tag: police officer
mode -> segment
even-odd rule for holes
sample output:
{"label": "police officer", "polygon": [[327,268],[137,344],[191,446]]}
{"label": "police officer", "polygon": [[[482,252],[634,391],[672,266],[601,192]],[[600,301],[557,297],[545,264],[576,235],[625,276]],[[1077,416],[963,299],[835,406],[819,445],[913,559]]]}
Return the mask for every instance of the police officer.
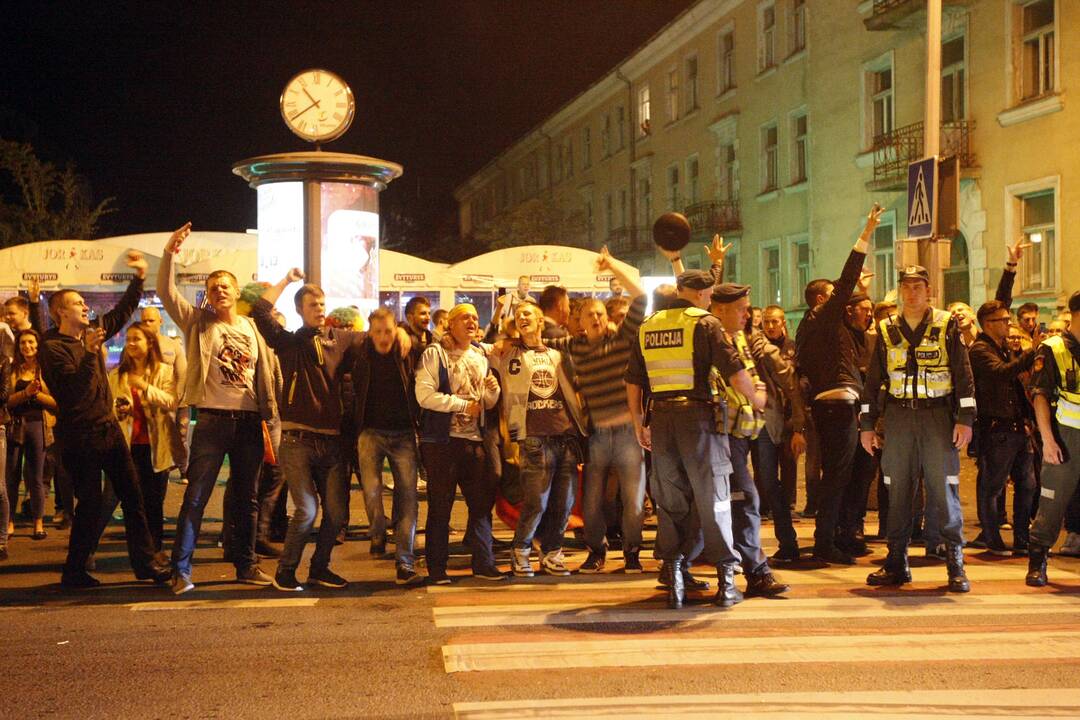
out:
{"label": "police officer", "polygon": [[[728,410],[727,431],[733,469],[731,478],[732,516],[735,547],[740,557],[747,579],[746,596],[776,596],[786,591],[788,586],[776,581],[772,574],[761,546],[760,531],[760,499],[748,462],[751,442],[765,429],[765,415],[754,408],[752,402],[718,374],[714,374],[716,392],[725,399]],[[761,382],[765,367],[759,370],[744,329],[750,316],[750,286],[725,283],[714,287],[711,293],[710,312],[720,320],[728,337],[736,349],[744,366],[756,383]],[[792,535],[783,540],[798,547],[788,513],[787,531]],[[764,336],[757,331],[759,351],[764,348]],[[794,384],[789,367],[787,379]]]}
{"label": "police officer", "polygon": [[[906,554],[912,527],[912,502],[921,469],[925,488],[928,514],[934,513],[942,520],[941,533],[945,541],[949,592],[967,592],[970,588],[963,566],[963,521],[959,495],[959,452],[971,439],[975,410],[974,386],[968,356],[955,321],[948,313],[930,307],[929,274],[925,268],[912,265],[901,270],[899,292],[903,305],[901,314],[878,323],[878,337],[861,400],[861,444],[870,455],[876,447],[884,447],[880,466],[890,493],[888,520],[888,555],[883,566],[866,578],[869,585],[899,585],[912,581]],[[884,405],[885,445],[873,426]]]}
{"label": "police officer", "polygon": [[[714,603],[725,608],[742,601],[742,593],[734,586],[734,567],[737,560],[733,541],[729,477],[732,471],[727,438],[717,426],[709,375],[716,371],[760,410],[765,404],[764,384],[755,384],[726,338],[720,321],[707,312],[713,280],[708,272],[692,270],[677,275],[677,297],[667,309],[653,314],[639,329],[638,342],[632,345],[626,377],[629,406],[640,445],[651,450],[654,467],[652,494],[657,504],[658,536],[666,539],[654,551],[670,567],[669,607],[681,607],[685,597],[683,563],[692,559],[683,556],[682,549],[692,546],[700,531],[704,535],[704,557],[718,568],[718,589]],[[640,399],[646,388],[651,394],[651,421],[646,422]]]}
{"label": "police officer", "polygon": [[[1044,339],[1038,348],[1033,364],[1032,382],[1036,420],[1043,445],[1043,460],[1039,506],[1030,534],[1027,585],[1041,587],[1047,584],[1046,563],[1049,550],[1057,541],[1065,513],[1080,478],[1080,291],[1071,294],[1068,305],[1071,316],[1070,332]],[[1056,400],[1057,412],[1051,413],[1051,404]]]}

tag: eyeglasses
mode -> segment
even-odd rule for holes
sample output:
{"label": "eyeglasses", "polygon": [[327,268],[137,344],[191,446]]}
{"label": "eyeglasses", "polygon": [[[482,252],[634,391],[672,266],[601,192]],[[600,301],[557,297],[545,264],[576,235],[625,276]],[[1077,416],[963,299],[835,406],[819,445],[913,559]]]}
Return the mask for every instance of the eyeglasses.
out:
{"label": "eyeglasses", "polygon": [[992,318],[987,319],[983,322],[987,324],[991,323],[995,323],[1008,322],[1011,318],[1007,316],[1006,317]]}

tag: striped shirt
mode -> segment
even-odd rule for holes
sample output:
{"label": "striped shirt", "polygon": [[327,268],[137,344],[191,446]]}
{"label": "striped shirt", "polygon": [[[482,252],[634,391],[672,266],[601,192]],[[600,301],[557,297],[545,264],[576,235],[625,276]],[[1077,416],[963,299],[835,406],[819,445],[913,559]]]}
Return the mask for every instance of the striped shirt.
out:
{"label": "striped shirt", "polygon": [[644,294],[633,299],[624,320],[617,331],[609,331],[598,342],[590,343],[584,336],[544,339],[545,345],[568,353],[573,363],[575,384],[583,398],[594,426],[605,427],[629,420],[624,374],[629,360],[631,345],[636,342],[637,333],[643,321],[647,298]]}

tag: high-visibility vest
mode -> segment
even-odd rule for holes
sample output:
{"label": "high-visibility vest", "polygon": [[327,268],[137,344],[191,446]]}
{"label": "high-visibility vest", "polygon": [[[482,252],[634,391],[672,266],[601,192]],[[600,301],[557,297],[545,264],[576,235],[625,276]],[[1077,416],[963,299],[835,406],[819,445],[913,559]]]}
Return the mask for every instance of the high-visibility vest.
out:
{"label": "high-visibility vest", "polygon": [[707,311],[694,307],[672,309],[656,312],[643,323],[639,330],[639,339],[651,391],[655,393],[662,393],[692,390],[694,386],[693,345],[694,329],[701,318],[708,315]]}
{"label": "high-visibility vest", "polygon": [[[1059,373],[1058,399],[1056,417],[1060,424],[1076,429],[1080,429],[1080,392],[1077,387],[1076,378],[1079,371],[1075,358],[1067,347],[1062,336],[1051,336],[1041,343],[1051,348]],[[1070,388],[1068,380],[1071,374],[1075,382]]]}
{"label": "high-visibility vest", "polygon": [[[756,439],[765,425],[764,413],[755,409],[751,401],[731,385],[714,369],[711,376],[718,394],[722,396],[728,408],[726,433],[734,437],[750,439]],[[744,332],[740,331],[731,338],[745,368],[756,383],[759,379],[755,362]]]}
{"label": "high-visibility vest", "polygon": [[885,343],[886,355],[886,364],[889,380],[889,394],[896,398],[905,400],[941,398],[949,396],[954,391],[948,355],[946,331],[950,317],[949,313],[935,309],[919,344],[914,348],[916,369],[913,375],[908,371],[908,360],[911,349],[899,326],[904,321],[900,315],[879,322],[879,338]]}

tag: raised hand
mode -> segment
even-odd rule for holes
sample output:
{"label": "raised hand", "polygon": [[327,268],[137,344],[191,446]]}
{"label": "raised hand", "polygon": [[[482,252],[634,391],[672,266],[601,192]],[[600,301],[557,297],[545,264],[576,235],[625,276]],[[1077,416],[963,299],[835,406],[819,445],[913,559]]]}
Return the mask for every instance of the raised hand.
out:
{"label": "raised hand", "polygon": [[727,252],[732,248],[732,244],[725,244],[722,237],[718,234],[715,234],[712,241],[711,245],[707,244],[703,247],[709,256],[713,265],[723,265],[724,260]]}
{"label": "raised hand", "polygon": [[875,203],[868,214],[864,232],[872,232],[880,223],[884,209],[879,203]]}
{"label": "raised hand", "polygon": [[190,234],[191,230],[191,222],[189,221],[173,232],[166,244],[165,248],[165,252],[175,254],[179,252],[182,244]]}
{"label": "raised hand", "polygon": [[858,282],[858,287],[862,292],[866,292],[870,285],[871,280],[875,276],[874,272],[863,270],[860,275],[860,278]]}
{"label": "raised hand", "polygon": [[289,270],[285,279],[288,284],[303,281],[305,276],[302,270],[294,267]]}
{"label": "raised hand", "polygon": [[1025,242],[1026,238],[1025,236],[1021,235],[1014,244],[1007,246],[1008,259],[1007,263],[1010,265],[1017,265],[1023,254],[1023,250],[1032,246],[1030,242]]}
{"label": "raised hand", "polygon": [[149,265],[142,252],[135,250],[131,250],[127,252],[126,261],[126,265],[134,270],[136,275],[141,279],[145,279]]}
{"label": "raised hand", "polygon": [[28,296],[31,302],[38,302],[40,298],[41,293],[39,280],[35,279],[29,280],[27,285],[28,291]]}
{"label": "raised hand", "polygon": [[596,261],[596,272],[604,272],[611,269],[611,256],[606,245],[604,245],[598,254]]}

